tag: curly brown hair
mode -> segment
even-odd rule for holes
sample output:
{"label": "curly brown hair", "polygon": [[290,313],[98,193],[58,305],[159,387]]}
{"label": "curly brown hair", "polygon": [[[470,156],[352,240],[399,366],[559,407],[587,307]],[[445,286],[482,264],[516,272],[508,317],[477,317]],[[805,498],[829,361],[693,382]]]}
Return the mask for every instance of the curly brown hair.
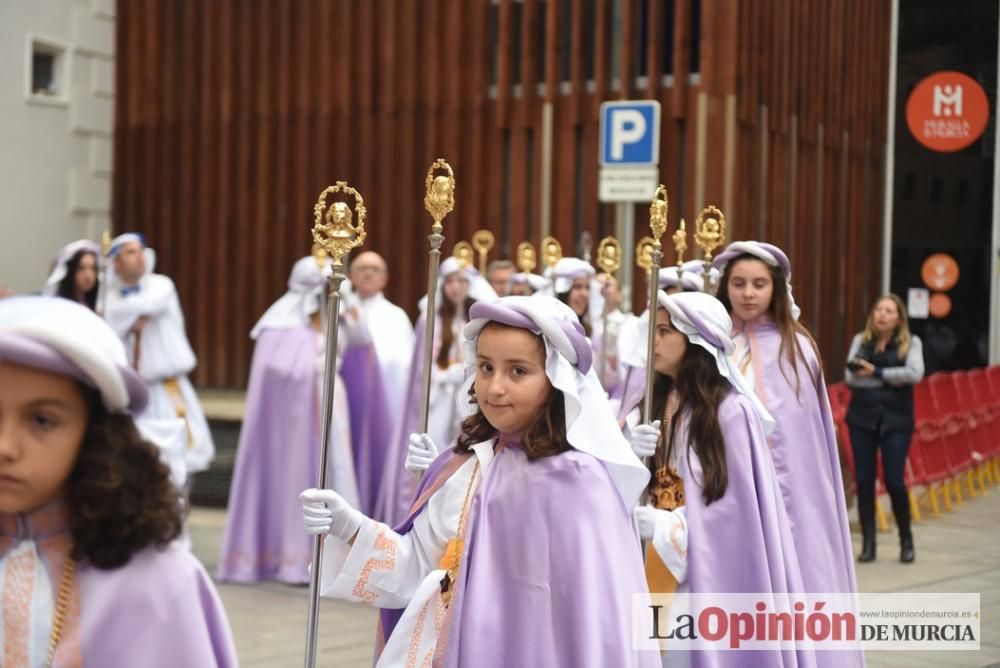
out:
{"label": "curly brown hair", "polygon": [[67,482],[67,494],[74,559],[84,559],[99,569],[113,569],[125,565],[133,555],[150,545],[163,547],[181,534],[184,515],[182,495],[170,480],[168,467],[160,461],[158,447],[142,439],[130,415],[109,413],[96,390],[80,385],[89,408],[89,417],[80,452]]}
{"label": "curly brown hair", "polygon": [[[547,402],[539,417],[528,431],[523,435],[522,447],[529,460],[556,455],[571,449],[566,436],[565,413],[565,402],[562,392],[552,388]],[[480,408],[475,414],[466,418],[461,425],[461,432],[453,449],[456,454],[471,452],[473,445],[493,439],[499,434],[486,418]],[[477,404],[475,397],[475,384],[469,390],[470,404]]]}

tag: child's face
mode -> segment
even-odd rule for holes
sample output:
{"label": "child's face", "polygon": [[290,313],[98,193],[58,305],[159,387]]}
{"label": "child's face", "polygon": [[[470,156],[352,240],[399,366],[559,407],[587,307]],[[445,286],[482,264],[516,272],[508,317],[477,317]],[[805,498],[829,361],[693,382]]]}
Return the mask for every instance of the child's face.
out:
{"label": "child's face", "polygon": [[68,377],[0,361],[0,513],[25,513],[43,506],[61,493],[77,458],[89,419],[87,405],[75,382]]}
{"label": "child's face", "polygon": [[467,297],[470,286],[468,278],[461,272],[456,272],[447,276],[445,280],[442,288],[444,296],[448,301],[457,306],[461,305]]}
{"label": "child's face", "polygon": [[771,301],[774,287],[771,272],[767,265],[762,260],[745,258],[736,262],[731,269],[727,289],[733,315],[744,321],[749,321],[768,311]]}
{"label": "child's face", "polygon": [[657,372],[675,379],[680,367],[681,362],[686,351],[687,341],[686,337],[674,328],[665,309],[657,308],[654,355],[654,367]]}
{"label": "child's face", "polygon": [[545,351],[540,338],[524,329],[493,326],[487,326],[480,334],[477,347],[478,365],[475,383],[475,397],[485,417],[494,428],[503,433],[519,432],[529,429],[541,415],[548,401],[551,390],[551,386],[545,372]]}
{"label": "child's face", "polygon": [[574,279],[567,301],[567,303],[576,314],[581,317],[587,312],[589,306],[590,290],[590,277],[582,277]]}

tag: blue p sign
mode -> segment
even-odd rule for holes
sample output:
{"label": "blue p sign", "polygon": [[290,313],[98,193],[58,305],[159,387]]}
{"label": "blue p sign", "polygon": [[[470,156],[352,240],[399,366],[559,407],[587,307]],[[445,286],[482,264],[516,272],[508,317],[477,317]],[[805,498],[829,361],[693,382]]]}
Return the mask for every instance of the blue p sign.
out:
{"label": "blue p sign", "polygon": [[658,101],[641,100],[631,101],[606,102],[602,104],[601,115],[601,145],[600,164],[605,165],[637,166],[658,164],[660,119],[660,105]]}

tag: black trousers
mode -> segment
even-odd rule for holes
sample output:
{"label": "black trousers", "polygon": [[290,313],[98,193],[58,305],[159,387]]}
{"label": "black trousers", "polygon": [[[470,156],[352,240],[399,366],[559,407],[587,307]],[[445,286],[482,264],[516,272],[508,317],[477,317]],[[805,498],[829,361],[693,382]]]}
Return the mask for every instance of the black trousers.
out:
{"label": "black trousers", "polygon": [[911,534],[910,504],[904,478],[905,463],[912,435],[912,431],[893,431],[885,433],[851,426],[849,428],[855,463],[859,518],[865,535],[875,537],[875,485],[877,473],[877,452],[881,448],[885,483],[899,530],[900,538],[909,538]]}

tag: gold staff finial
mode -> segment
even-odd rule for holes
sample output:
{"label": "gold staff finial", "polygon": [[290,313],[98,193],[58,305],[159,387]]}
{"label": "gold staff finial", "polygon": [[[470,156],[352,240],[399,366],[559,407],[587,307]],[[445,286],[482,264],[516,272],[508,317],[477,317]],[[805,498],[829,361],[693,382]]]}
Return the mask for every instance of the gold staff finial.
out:
{"label": "gold staff finial", "polygon": [[696,220],[694,238],[696,243],[703,251],[706,263],[710,263],[715,250],[726,243],[726,218],[722,211],[713,205],[709,205],[700,212]]}
{"label": "gold staff finial", "polygon": [[[342,265],[344,257],[354,248],[362,244],[366,237],[365,223],[367,212],[362,196],[344,181],[339,181],[333,186],[327,187],[320,195],[314,207],[314,226],[312,232],[314,242],[323,252],[331,258],[334,265]],[[335,201],[327,207],[326,196],[342,192],[356,201],[354,213],[346,202]],[[357,218],[356,226],[352,221],[356,212]]]}
{"label": "gold staff finial", "polygon": [[480,265],[479,269],[481,274],[486,275],[487,255],[494,246],[495,242],[495,237],[489,230],[477,230],[472,237],[472,245],[479,254]]}
{"label": "gold staff finial", "polygon": [[452,256],[457,259],[461,268],[464,269],[474,264],[474,250],[472,245],[466,241],[459,241],[453,246]]}
{"label": "gold staff finial", "polygon": [[[455,185],[454,171],[445,159],[438,158],[429,169],[425,180],[426,192],[424,202],[426,210],[430,213],[434,221],[431,233],[440,234],[442,230],[442,220],[454,209],[455,201]],[[445,170],[447,174],[434,175],[435,170]]]}
{"label": "gold staff finial", "polygon": [[652,253],[654,242],[651,237],[646,236],[639,239],[636,248],[636,264],[645,271],[648,278],[651,275],[652,267]]}
{"label": "gold staff finial", "polygon": [[621,259],[622,253],[621,244],[617,239],[612,236],[607,236],[600,241],[598,248],[597,267],[604,273],[613,275],[617,272],[621,265]]}
{"label": "gold staff finial", "polygon": [[517,248],[516,263],[521,272],[526,273],[530,273],[537,267],[537,254],[533,245],[529,241],[524,241],[519,244]]}
{"label": "gold staff finial", "polygon": [[685,223],[685,219],[681,217],[678,229],[673,234],[672,238],[677,256],[677,264],[678,280],[680,280],[684,260],[682,259],[687,248]]}
{"label": "gold staff finial", "polygon": [[560,242],[552,236],[542,239],[542,250],[543,262],[546,269],[551,269],[562,257],[562,248]]}
{"label": "gold staff finial", "polygon": [[709,205],[700,212],[696,220],[694,238],[697,245],[702,249],[704,256],[704,289],[710,293],[714,287],[711,283],[711,276],[712,256],[715,250],[726,243],[727,229],[726,218],[723,212],[713,205]]}

